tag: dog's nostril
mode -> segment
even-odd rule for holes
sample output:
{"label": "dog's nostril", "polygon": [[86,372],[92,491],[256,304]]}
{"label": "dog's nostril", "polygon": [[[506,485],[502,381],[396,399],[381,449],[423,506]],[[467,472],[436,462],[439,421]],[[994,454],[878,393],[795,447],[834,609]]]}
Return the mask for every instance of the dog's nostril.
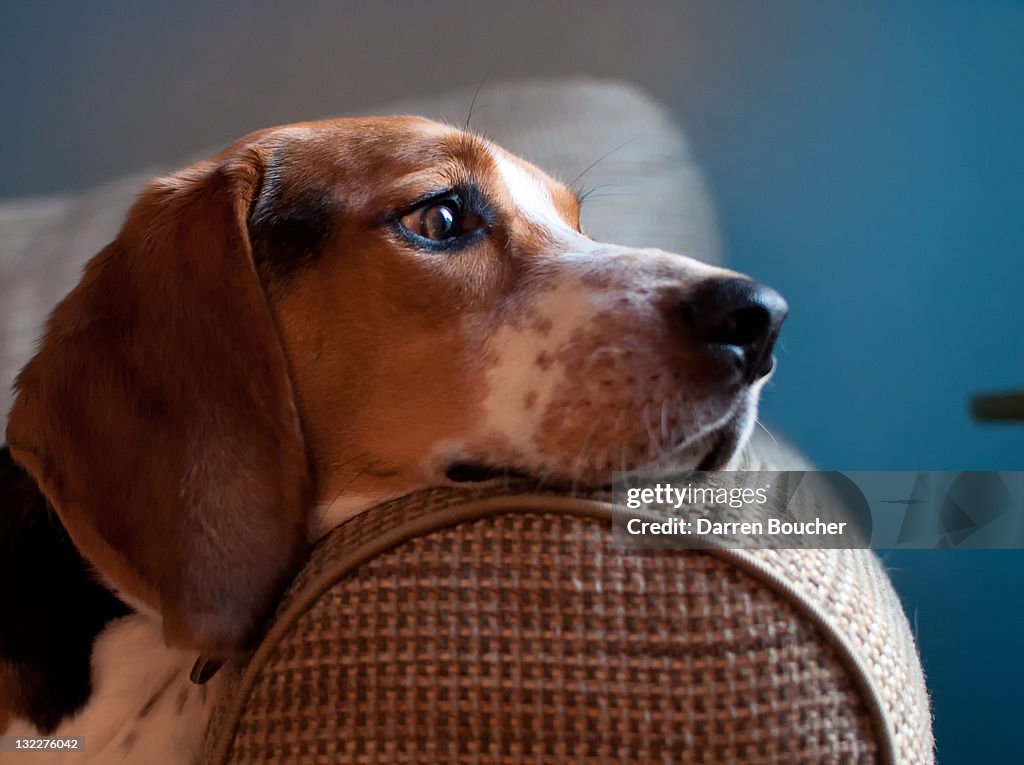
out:
{"label": "dog's nostril", "polygon": [[723,317],[720,324],[709,327],[703,339],[707,342],[724,345],[746,346],[757,343],[767,334],[771,320],[770,312],[759,306],[744,307]]}
{"label": "dog's nostril", "polygon": [[749,383],[767,374],[772,368],[772,351],[780,326],[786,315],[788,307],[784,299],[775,290],[747,279],[729,278],[710,280],[699,286],[693,294],[678,307],[678,317],[690,336],[718,355],[724,350],[736,361],[743,380]]}

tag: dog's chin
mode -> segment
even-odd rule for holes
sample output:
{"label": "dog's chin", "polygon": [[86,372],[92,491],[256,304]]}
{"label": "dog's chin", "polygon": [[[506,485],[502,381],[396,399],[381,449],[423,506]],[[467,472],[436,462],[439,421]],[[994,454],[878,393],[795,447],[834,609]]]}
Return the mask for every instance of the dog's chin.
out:
{"label": "dog's chin", "polygon": [[736,416],[731,418],[724,424],[697,438],[679,445],[662,453],[658,457],[633,469],[650,471],[665,470],[680,471],[678,470],[711,471],[728,469],[740,453],[749,437],[749,428],[745,424],[748,418],[744,416]]}
{"label": "dog's chin", "polygon": [[448,482],[461,486],[502,482],[532,482],[547,489],[570,488],[574,490],[593,489],[609,489],[612,485],[612,471],[630,471],[685,470],[710,471],[726,469],[740,453],[749,435],[748,416],[736,416],[710,432],[660,451],[656,455],[622,462],[615,468],[609,468],[606,459],[601,460],[604,465],[585,464],[578,460],[570,467],[560,468],[556,465],[536,467],[519,464],[503,464],[479,458],[455,458],[445,468],[444,475]]}
{"label": "dog's chin", "polygon": [[737,418],[724,426],[718,429],[709,435],[703,456],[694,468],[698,471],[711,471],[727,469],[734,461],[745,445],[749,437],[749,428],[745,427],[741,418]]}

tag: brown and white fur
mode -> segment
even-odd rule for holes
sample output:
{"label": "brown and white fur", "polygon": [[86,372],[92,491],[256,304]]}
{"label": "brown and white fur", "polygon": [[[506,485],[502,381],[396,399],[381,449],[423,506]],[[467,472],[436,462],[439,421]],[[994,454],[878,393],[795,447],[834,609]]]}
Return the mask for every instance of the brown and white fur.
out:
{"label": "brown and white fur", "polygon": [[[709,469],[725,466],[749,434],[785,304],[777,294],[734,273],[677,255],[594,242],[581,231],[577,196],[530,164],[475,135],[418,118],[378,118],[298,124],[252,133],[213,158],[148,184],[116,239],[89,263],[79,284],[53,311],[38,352],[19,375],[7,432],[12,486],[40,495],[4,512],[8,529],[50,527],[75,578],[89,579],[107,614],[84,639],[86,686],[56,711],[41,686],[52,659],[18,660],[0,635],[0,727],[6,735],[86,736],[86,753],[64,757],[78,763],[193,762],[220,678],[195,686],[187,676],[198,654],[229,657],[251,645],[280,591],[317,537],[375,503],[423,487],[514,473],[569,486],[606,484],[612,472],[662,460]],[[436,239],[440,203],[462,218],[459,236]],[[35,629],[28,602],[21,631]],[[47,570],[25,570],[22,577],[46,577]]]}

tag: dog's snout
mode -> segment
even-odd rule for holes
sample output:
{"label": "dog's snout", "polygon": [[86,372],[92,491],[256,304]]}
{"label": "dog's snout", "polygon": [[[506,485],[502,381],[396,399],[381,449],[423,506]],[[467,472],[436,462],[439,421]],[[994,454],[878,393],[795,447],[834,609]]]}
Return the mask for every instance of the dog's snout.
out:
{"label": "dog's snout", "polygon": [[704,283],[680,305],[679,315],[688,334],[712,354],[729,358],[744,382],[751,383],[769,373],[772,367],[772,352],[781,325],[788,311],[787,303],[779,293],[771,288],[748,279],[739,278],[712,279]]}

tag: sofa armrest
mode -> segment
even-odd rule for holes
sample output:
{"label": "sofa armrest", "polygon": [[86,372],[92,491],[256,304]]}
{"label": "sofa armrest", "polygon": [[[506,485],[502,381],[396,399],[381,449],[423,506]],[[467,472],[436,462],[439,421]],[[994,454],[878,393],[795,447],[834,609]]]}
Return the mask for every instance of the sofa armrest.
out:
{"label": "sofa armrest", "polygon": [[225,667],[228,685],[207,732],[211,763],[395,762],[458,763],[485,756],[486,762],[591,762],[932,763],[928,701],[914,644],[900,604],[875,556],[867,550],[629,550],[614,543],[608,498],[526,494],[493,489],[471,492],[438,488],[381,505],[334,530],[317,549],[286,597],[265,639],[249,661]]}

